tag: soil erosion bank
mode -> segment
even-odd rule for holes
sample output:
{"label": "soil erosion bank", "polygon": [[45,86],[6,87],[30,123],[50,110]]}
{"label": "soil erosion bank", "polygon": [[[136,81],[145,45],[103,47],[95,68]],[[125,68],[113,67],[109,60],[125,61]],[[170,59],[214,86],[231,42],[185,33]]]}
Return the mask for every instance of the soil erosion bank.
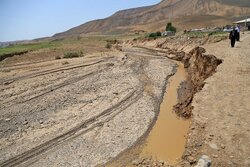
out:
{"label": "soil erosion bank", "polygon": [[[178,115],[185,118],[189,118],[191,116],[193,108],[191,104],[195,93],[196,93],[203,88],[205,79],[214,74],[216,69],[218,65],[222,63],[222,60],[218,59],[214,56],[205,54],[205,48],[196,47],[188,53],[181,51],[167,50],[163,49],[147,48],[142,48],[159,56],[165,56],[175,60],[181,61],[186,69],[188,74],[186,81],[182,83],[180,88],[178,90],[178,103],[172,103],[171,95],[174,100],[173,92],[172,92],[167,89],[166,96],[161,106],[161,111],[157,119],[157,121],[145,142],[142,144],[122,155],[114,162],[110,166],[118,166],[127,162],[127,166],[144,166],[157,164],[162,167],[162,163],[158,163],[164,161],[169,163],[173,165],[176,163],[176,159],[181,158],[184,151],[186,141],[184,135],[186,135],[190,124],[182,120],[177,121],[175,115],[176,114],[170,114],[174,104],[174,109]],[[166,112],[162,111],[162,106],[164,107],[165,102],[170,104],[170,111]],[[173,82],[177,82],[175,86],[170,88],[177,93],[178,79]],[[179,128],[183,128],[183,133],[176,129]],[[178,71],[173,77],[178,77]],[[175,133],[180,133],[179,136],[173,134]],[[133,159],[133,164],[129,164],[128,162],[132,162]],[[175,123],[180,123],[180,125],[176,125]],[[131,156],[136,157],[138,158],[132,158]],[[162,122],[164,124],[161,126]],[[173,133],[173,129],[175,132]],[[175,140],[174,142],[171,140]]]}

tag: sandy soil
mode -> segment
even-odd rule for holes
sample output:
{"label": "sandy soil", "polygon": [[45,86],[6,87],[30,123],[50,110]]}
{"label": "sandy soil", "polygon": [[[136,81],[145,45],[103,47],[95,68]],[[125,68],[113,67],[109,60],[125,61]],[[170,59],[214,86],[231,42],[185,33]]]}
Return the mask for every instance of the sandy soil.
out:
{"label": "sandy soil", "polygon": [[250,126],[249,122],[250,116],[250,59],[250,32],[242,34],[241,42],[237,43],[235,48],[231,48],[227,40],[215,44],[205,45],[207,52],[213,54],[218,58],[223,59],[223,63],[218,68],[216,74],[207,79],[204,88],[200,92],[195,95],[193,103],[194,108],[192,120],[193,124],[190,130],[189,137],[187,144],[187,151],[183,156],[194,164],[202,154],[208,155],[212,160],[212,166],[225,166],[246,167],[250,166]]}

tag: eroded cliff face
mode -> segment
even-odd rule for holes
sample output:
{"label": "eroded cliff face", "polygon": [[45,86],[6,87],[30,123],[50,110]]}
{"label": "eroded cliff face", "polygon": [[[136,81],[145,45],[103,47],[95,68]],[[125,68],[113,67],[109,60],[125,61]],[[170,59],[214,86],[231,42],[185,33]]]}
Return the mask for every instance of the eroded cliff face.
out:
{"label": "eroded cliff face", "polygon": [[182,88],[179,92],[179,100],[178,104],[174,106],[174,109],[178,115],[187,118],[191,116],[193,107],[191,105],[193,98],[194,95],[203,88],[206,79],[215,73],[216,71],[217,66],[221,64],[222,60],[217,58],[213,55],[205,54],[205,49],[200,47],[196,47],[187,54],[184,54],[184,52],[179,52],[179,54],[177,54],[177,59],[175,60],[181,60],[184,64],[185,68],[187,68],[188,76],[187,80],[186,82],[182,84]]}

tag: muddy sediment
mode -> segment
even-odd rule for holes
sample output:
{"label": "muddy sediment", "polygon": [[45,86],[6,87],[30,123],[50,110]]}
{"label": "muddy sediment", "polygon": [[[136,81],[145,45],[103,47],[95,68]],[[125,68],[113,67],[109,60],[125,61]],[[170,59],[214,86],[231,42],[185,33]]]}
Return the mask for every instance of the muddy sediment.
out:
{"label": "muddy sediment", "polygon": [[176,164],[180,160],[185,149],[186,138],[191,120],[179,119],[173,111],[173,106],[177,104],[178,98],[177,91],[179,87],[181,82],[185,81],[187,76],[184,68],[182,64],[178,63],[177,71],[170,79],[168,83],[164,97],[160,107],[160,112],[156,122],[148,137],[146,139],[145,144],[142,149],[142,153],[140,155],[141,159],[146,157],[154,159],[158,159],[167,162],[172,165]]}

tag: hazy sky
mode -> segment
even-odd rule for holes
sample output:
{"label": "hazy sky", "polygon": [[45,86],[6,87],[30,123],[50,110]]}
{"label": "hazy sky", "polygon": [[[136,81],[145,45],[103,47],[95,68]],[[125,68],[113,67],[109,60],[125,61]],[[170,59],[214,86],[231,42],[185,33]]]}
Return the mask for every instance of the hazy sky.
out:
{"label": "hazy sky", "polygon": [[37,38],[41,37],[50,36],[56,33],[64,31],[88,21],[95,19],[108,17],[118,10],[149,5],[151,5],[160,2],[160,0],[144,0],[146,1],[138,0],[0,0],[0,41],[7,41],[29,39]]}

